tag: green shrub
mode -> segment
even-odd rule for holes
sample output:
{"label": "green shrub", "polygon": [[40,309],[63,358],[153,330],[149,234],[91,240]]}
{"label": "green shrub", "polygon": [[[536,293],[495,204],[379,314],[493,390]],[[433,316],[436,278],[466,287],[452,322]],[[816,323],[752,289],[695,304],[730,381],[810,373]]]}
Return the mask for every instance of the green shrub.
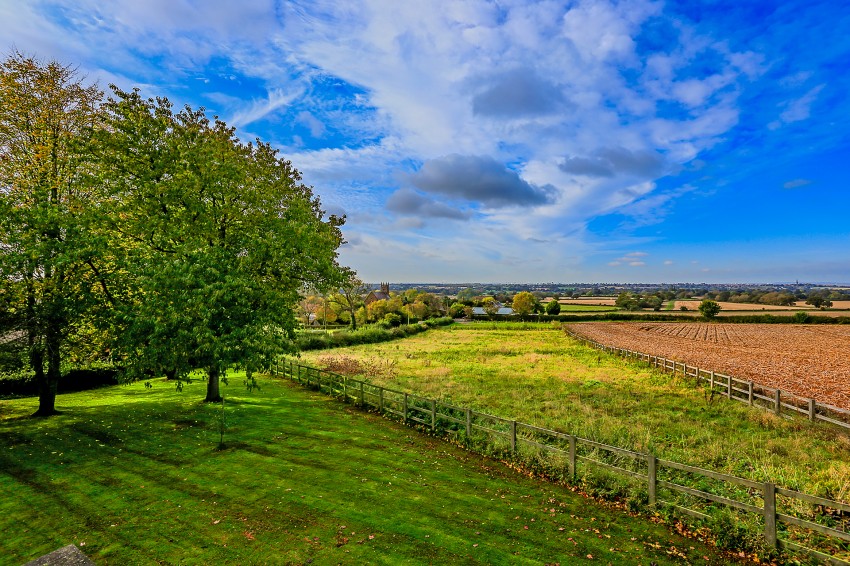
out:
{"label": "green shrub", "polygon": [[361,327],[354,331],[343,330],[332,334],[316,333],[302,333],[295,342],[299,350],[306,351],[350,346],[354,345],[379,343],[414,335],[433,327],[442,326],[453,323],[453,319],[447,318],[432,319],[415,325],[403,325],[391,328],[386,320],[379,323]]}

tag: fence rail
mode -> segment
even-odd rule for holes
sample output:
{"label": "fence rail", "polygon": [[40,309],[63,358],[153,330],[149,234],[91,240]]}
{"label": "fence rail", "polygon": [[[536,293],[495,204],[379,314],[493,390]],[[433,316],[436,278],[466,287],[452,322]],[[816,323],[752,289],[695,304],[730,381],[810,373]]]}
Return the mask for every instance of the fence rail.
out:
{"label": "fence rail", "polygon": [[[762,483],[658,458],[651,454],[644,454],[562,432],[551,430],[396,390],[282,359],[270,369],[274,373],[332,396],[399,417],[403,423],[464,434],[467,440],[473,439],[476,432],[484,433],[491,443],[513,457],[519,457],[522,451],[543,451],[559,459],[571,481],[577,477],[579,463],[599,468],[635,479],[645,487],[649,505],[666,504],[684,514],[704,519],[710,516],[676,501],[660,499],[664,492],[683,495],[702,502],[704,511],[715,504],[759,515],[764,520],[764,539],[769,546],[794,551],[831,565],[850,566],[850,562],[779,537],[782,525],[797,527],[825,537],[832,545],[841,548],[842,541],[850,541],[850,505],[782,488],[771,482]],[[744,501],[707,491],[680,484],[689,475],[736,486]],[[663,364],[679,364],[687,374],[688,366],[664,359]],[[784,502],[783,512],[777,507]]]}
{"label": "fence rail", "polygon": [[674,374],[679,373],[684,377],[692,377],[698,382],[705,382],[713,394],[717,392],[729,399],[771,411],[778,415],[789,412],[803,415],[812,421],[825,422],[845,429],[850,430],[850,411],[785,391],[756,383],[750,380],[746,380],[689,365],[685,363],[649,354],[607,345],[594,341],[568,329],[563,329],[567,335],[589,346],[612,354],[646,363],[663,371],[669,371]]}

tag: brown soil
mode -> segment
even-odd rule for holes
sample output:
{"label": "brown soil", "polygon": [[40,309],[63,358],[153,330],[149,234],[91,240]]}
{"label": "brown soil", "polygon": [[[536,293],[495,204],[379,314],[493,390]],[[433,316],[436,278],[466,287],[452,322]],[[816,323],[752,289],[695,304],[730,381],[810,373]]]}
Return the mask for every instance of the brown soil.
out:
{"label": "brown soil", "polygon": [[694,323],[590,322],[569,325],[569,329],[578,334],[603,344],[669,358],[708,370],[712,370],[781,390],[845,409],[850,409],[850,328],[846,326]]}

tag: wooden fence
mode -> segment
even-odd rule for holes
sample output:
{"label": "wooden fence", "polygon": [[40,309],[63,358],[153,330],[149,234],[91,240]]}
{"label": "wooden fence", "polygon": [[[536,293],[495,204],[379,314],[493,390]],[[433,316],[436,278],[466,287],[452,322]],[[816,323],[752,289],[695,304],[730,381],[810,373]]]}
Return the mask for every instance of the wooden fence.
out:
{"label": "wooden fence", "polygon": [[769,546],[807,555],[826,564],[850,566],[850,562],[812,549],[790,540],[789,536],[804,534],[807,538],[820,537],[831,547],[848,549],[846,543],[850,543],[850,505],[782,488],[770,482],[763,483],[658,458],[654,456],[608,445],[566,433],[542,428],[373,384],[369,382],[282,360],[272,368],[272,372],[329,395],[400,418],[404,424],[421,426],[432,431],[460,434],[469,442],[480,436],[510,457],[534,459],[539,463],[542,455],[551,471],[564,470],[571,481],[579,475],[579,464],[588,466],[580,471],[588,475],[595,468],[626,476],[645,488],[649,505],[665,504],[686,515],[706,519],[711,508],[717,505],[756,514],[763,518],[765,541]]}
{"label": "wooden fence", "polygon": [[691,366],[681,362],[645,353],[609,346],[589,339],[568,329],[563,329],[567,335],[587,345],[600,350],[636,361],[643,362],[649,365],[674,374],[679,373],[684,377],[693,377],[696,383],[704,382],[712,393],[717,392],[728,399],[737,401],[769,410],[778,415],[783,414],[783,410],[806,416],[810,421],[821,421],[850,430],[850,411],[820,402],[812,398],[805,398],[786,391],[761,385],[748,380],[743,380],[713,371]]}

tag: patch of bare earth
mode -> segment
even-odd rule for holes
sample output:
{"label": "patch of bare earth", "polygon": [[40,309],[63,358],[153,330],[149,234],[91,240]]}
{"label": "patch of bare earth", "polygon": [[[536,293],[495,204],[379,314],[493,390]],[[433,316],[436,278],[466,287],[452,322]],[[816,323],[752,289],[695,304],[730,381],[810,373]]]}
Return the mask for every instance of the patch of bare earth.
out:
{"label": "patch of bare earth", "polygon": [[[810,304],[804,307],[792,306],[785,306],[769,305],[752,303],[718,302],[721,307],[722,311],[796,311],[814,308]],[[681,306],[685,306],[693,310],[697,310],[701,302],[700,300],[675,300],[674,310],[679,310]]]}
{"label": "patch of bare earth", "polygon": [[570,330],[589,339],[608,345],[660,356],[787,391],[844,409],[850,408],[850,327],[843,326],[698,323],[641,323],[592,322],[568,325]]}
{"label": "patch of bare earth", "polygon": [[583,299],[560,299],[559,303],[563,305],[584,305],[607,306],[615,306],[616,298],[614,297],[590,297]]}

